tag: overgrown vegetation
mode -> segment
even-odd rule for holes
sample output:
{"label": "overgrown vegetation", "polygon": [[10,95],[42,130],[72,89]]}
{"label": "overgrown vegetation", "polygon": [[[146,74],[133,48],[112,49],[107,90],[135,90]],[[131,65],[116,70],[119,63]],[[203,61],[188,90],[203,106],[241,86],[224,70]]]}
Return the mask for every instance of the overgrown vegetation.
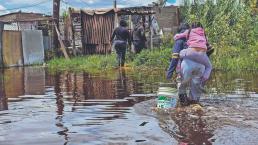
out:
{"label": "overgrown vegetation", "polygon": [[[216,4],[213,0],[207,0],[205,4],[197,0],[193,4],[186,0],[184,5],[181,9],[181,19],[189,23],[199,20],[204,25],[209,41],[215,49],[215,52],[212,56],[212,61],[214,69],[235,70],[258,70],[258,45],[257,41],[258,37],[258,19],[254,12],[255,0],[246,0],[242,1],[230,0],[216,0]],[[104,70],[110,70],[116,66],[116,54],[110,55],[97,55],[74,58],[72,60],[58,59],[54,59],[48,62],[50,70],[61,70],[96,72],[100,72]],[[163,44],[160,49],[155,49],[153,50],[147,49],[136,55],[131,53],[127,53],[126,63],[131,67],[137,69],[156,69],[154,68],[165,69],[168,67],[171,53],[172,36],[163,37]]]}
{"label": "overgrown vegetation", "polygon": [[209,41],[219,48],[223,48],[225,46],[232,46],[230,45],[244,47],[249,46],[255,44],[257,34],[254,30],[258,27],[257,19],[256,15],[253,15],[251,6],[248,2],[232,0],[216,0],[216,3],[214,3],[214,0],[207,0],[206,3],[201,3],[200,0],[196,0],[192,5],[189,0],[185,0],[185,5],[181,9],[182,18],[185,21],[190,23],[194,21],[200,21],[204,25],[206,33],[209,37]]}
{"label": "overgrown vegetation", "polygon": [[215,68],[222,69],[258,69],[257,62],[258,64],[258,46],[256,42],[258,38],[258,22],[257,15],[254,14],[254,5],[257,0],[247,0],[243,1],[229,0],[216,0],[216,4],[213,0],[207,0],[205,4],[197,0],[193,4],[188,0],[185,1],[185,6],[181,7],[181,19],[189,23],[199,20],[202,23],[204,27],[210,42],[214,47],[216,51],[212,58],[213,63]]}
{"label": "overgrown vegetation", "polygon": [[[114,54],[110,54],[112,55],[94,55],[81,57],[77,57],[70,59],[72,60],[67,60],[63,58],[57,58],[53,59],[48,62],[48,68],[52,71],[80,71],[95,72],[93,73],[111,70],[115,68],[116,68],[117,64],[116,59],[116,55]],[[171,48],[167,48],[165,49],[155,49],[151,50],[147,49],[142,51],[141,53],[136,55],[132,53],[127,53],[126,61],[126,65],[132,68],[137,69],[152,69],[159,68],[157,69],[164,68],[164,69],[168,66],[171,53]]]}

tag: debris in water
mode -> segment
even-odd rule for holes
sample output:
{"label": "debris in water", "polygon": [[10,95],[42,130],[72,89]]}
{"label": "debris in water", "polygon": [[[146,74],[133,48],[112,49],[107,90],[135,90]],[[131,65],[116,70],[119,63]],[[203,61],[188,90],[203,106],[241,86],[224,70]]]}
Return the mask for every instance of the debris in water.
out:
{"label": "debris in water", "polygon": [[134,142],[145,142],[147,140],[137,140]]}
{"label": "debris in water", "polygon": [[145,122],[145,121],[138,126],[144,126],[149,122]]}

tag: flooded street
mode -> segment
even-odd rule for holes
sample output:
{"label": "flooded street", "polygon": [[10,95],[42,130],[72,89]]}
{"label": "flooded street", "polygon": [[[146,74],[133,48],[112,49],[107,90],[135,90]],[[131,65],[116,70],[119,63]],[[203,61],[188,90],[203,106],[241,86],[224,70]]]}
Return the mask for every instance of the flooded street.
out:
{"label": "flooded street", "polygon": [[17,68],[7,69],[0,71],[0,145],[62,145],[82,145],[87,144],[91,145],[114,144],[120,145],[125,144],[168,145],[176,145],[183,142],[195,145],[256,145],[258,141],[258,72],[214,72],[211,80],[207,85],[207,89],[208,93],[202,98],[201,102],[204,106],[202,112],[195,112],[189,108],[181,108],[167,112],[155,112],[151,109],[155,106],[155,96],[151,94],[156,92],[160,82],[165,82],[164,71],[156,71],[141,73],[128,70],[119,70],[109,73],[92,75],[85,73],[72,73],[66,72],[51,74],[45,69],[40,67],[28,67],[24,68]]}

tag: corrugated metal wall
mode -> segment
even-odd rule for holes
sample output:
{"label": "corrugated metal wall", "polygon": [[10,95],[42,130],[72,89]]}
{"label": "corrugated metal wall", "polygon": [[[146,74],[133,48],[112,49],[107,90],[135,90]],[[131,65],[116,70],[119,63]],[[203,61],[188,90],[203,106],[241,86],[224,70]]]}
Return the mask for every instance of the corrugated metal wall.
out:
{"label": "corrugated metal wall", "polygon": [[81,11],[82,29],[82,41],[84,50],[84,54],[103,54],[110,53],[111,51],[111,46],[109,43],[114,27],[114,11],[111,11],[104,14],[97,14],[91,15]]}
{"label": "corrugated metal wall", "polygon": [[51,42],[51,37],[49,36],[43,36],[43,38],[44,50],[51,50],[52,49],[51,44],[52,40]]}
{"label": "corrugated metal wall", "polygon": [[22,47],[22,43],[21,32],[19,31],[3,31],[3,36],[2,34],[3,40],[2,38],[3,46],[3,58],[4,66],[6,67],[19,66],[23,66],[23,60]]}
{"label": "corrugated metal wall", "polygon": [[42,31],[40,30],[25,30],[23,31],[22,32],[22,45],[24,65],[38,64],[42,64],[44,61],[44,49],[43,38]]}

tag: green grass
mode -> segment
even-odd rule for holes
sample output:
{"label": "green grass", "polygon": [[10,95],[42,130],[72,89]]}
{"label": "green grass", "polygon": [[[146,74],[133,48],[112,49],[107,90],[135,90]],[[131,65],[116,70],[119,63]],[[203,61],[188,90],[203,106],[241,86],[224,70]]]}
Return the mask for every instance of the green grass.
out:
{"label": "green grass", "polygon": [[[258,70],[258,43],[257,46],[254,46],[247,49],[232,47],[225,47],[218,50],[213,54],[211,59],[214,69],[227,70]],[[107,55],[95,55],[79,57],[72,58],[71,60],[67,60],[63,58],[57,58],[50,60],[47,64],[50,71],[83,71],[91,73],[100,73],[104,71],[109,71],[114,69],[116,65],[116,54],[113,54]],[[169,64],[171,53],[171,48],[164,48],[160,49],[154,49],[152,50],[148,49],[144,50],[139,54],[133,54],[127,52],[126,62],[127,66],[128,66],[136,70],[152,70],[159,69],[166,70]]]}
{"label": "green grass", "polygon": [[217,51],[212,57],[212,62],[213,66],[215,69],[230,70],[258,70],[258,44],[254,46],[250,46],[246,48],[240,48],[232,46],[230,47],[225,47],[218,50],[215,51]]}
{"label": "green grass", "polygon": [[131,63],[130,62],[131,66],[132,66],[137,69],[161,69],[167,67],[169,64],[169,62],[171,54],[171,48],[162,48],[162,49],[144,50],[139,54],[136,55]]}
{"label": "green grass", "polygon": [[47,65],[50,71],[85,71],[91,73],[98,73],[102,71],[107,71],[115,67],[116,63],[115,55],[113,54],[111,55],[95,55],[80,57],[75,57],[69,60],[68,60],[64,58],[55,58],[49,61],[48,61]]}

